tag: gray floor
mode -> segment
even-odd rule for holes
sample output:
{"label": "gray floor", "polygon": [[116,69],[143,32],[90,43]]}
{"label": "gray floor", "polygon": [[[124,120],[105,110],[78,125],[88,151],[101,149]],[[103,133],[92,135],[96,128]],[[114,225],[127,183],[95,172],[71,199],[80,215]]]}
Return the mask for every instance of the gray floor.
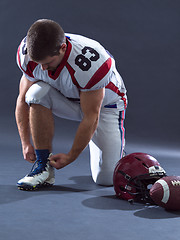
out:
{"label": "gray floor", "polygon": [[[180,236],[179,224],[180,222],[180,212],[169,212],[160,207],[140,204],[130,205],[128,202],[116,199],[113,188],[96,186],[91,179],[89,167],[89,153],[88,148],[84,151],[77,161],[63,169],[56,172],[56,184],[52,187],[48,189],[44,189],[34,192],[19,191],[16,187],[17,180],[29,171],[31,165],[22,159],[21,151],[17,134],[14,122],[6,119],[1,130],[1,137],[0,141],[1,157],[0,188],[0,239],[7,240],[15,239],[22,240],[28,240],[33,239],[46,240],[70,240],[74,239],[83,240],[126,239],[124,240],[137,239],[143,240],[156,239],[178,240]],[[157,158],[169,174],[179,175],[179,150],[169,149],[151,145],[133,144],[127,142],[126,149],[128,153],[137,151],[148,152]],[[65,151],[70,147],[76,124],[72,129],[72,125],[69,121],[69,125],[63,126],[62,136],[64,140],[60,139],[57,135],[55,136],[54,151],[57,152],[58,150]],[[71,134],[66,134],[71,127]],[[65,124],[61,120],[60,125]]]}

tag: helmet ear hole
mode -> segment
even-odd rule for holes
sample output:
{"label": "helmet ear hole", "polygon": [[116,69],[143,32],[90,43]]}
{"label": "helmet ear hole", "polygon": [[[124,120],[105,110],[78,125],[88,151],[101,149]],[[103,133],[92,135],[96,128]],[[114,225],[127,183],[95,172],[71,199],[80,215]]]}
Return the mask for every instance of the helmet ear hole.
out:
{"label": "helmet ear hole", "polygon": [[154,166],[157,171],[160,167],[156,165]]}
{"label": "helmet ear hole", "polygon": [[150,190],[153,185],[154,184],[148,184],[147,186],[147,190],[148,188]]}
{"label": "helmet ear hole", "polygon": [[119,186],[119,188],[121,191],[125,191],[125,188],[121,186]]}

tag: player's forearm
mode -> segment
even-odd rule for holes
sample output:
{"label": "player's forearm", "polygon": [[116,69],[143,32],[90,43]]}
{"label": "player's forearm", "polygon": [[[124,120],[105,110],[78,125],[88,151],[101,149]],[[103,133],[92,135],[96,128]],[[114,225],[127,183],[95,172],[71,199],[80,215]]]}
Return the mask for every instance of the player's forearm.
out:
{"label": "player's forearm", "polygon": [[22,145],[25,145],[30,144],[30,136],[29,119],[29,109],[28,105],[19,98],[18,97],[17,101],[15,113],[16,121]]}
{"label": "player's forearm", "polygon": [[78,128],[74,141],[73,145],[69,153],[68,154],[70,157],[72,161],[74,161],[84,149],[88,144],[92,137],[97,127],[98,121],[98,116],[95,117],[90,119],[83,119]]}

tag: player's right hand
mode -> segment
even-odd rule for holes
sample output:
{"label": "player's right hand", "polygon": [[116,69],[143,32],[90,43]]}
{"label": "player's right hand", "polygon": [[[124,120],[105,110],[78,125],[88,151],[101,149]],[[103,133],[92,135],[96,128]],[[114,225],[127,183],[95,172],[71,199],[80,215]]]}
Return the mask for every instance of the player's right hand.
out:
{"label": "player's right hand", "polygon": [[22,148],[24,159],[31,163],[35,162],[36,158],[35,151],[34,152],[34,147],[30,144],[28,145],[26,145],[22,147]]}

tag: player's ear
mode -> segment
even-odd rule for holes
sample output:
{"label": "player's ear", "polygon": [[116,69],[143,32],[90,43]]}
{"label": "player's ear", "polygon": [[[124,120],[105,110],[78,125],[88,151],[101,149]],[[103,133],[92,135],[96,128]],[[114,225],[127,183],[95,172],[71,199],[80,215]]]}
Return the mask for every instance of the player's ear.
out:
{"label": "player's ear", "polygon": [[60,53],[64,52],[63,53],[65,52],[67,48],[67,44],[66,43],[62,43],[62,44],[60,48],[59,53]]}

